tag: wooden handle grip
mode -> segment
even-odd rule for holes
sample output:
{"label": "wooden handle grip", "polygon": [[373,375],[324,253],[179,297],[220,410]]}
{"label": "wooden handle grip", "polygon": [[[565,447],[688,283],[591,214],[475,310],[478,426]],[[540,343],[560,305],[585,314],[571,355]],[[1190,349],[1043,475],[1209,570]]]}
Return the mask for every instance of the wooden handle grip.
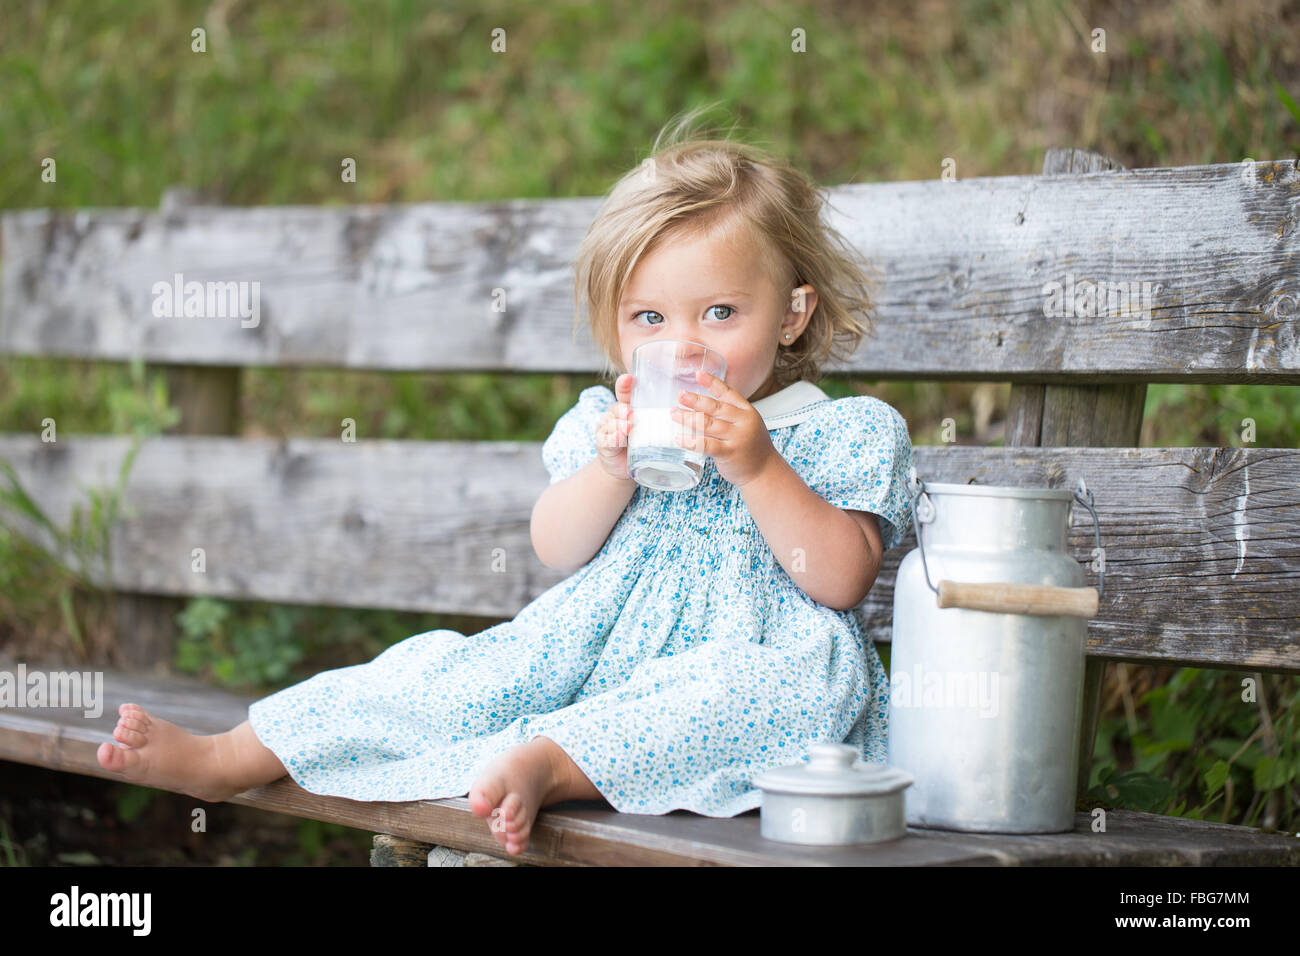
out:
{"label": "wooden handle grip", "polygon": [[972,583],[941,580],[938,586],[938,608],[955,607],[1003,613],[1050,615],[1069,615],[1090,618],[1096,616],[1099,606],[1099,596],[1096,588],[1088,587],[1071,588],[1058,586],[1009,583]]}

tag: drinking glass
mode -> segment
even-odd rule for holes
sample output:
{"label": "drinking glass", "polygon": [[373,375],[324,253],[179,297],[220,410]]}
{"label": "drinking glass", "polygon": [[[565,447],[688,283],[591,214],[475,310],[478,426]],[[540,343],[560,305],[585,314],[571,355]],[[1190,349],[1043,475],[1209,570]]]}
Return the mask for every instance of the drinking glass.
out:
{"label": "drinking glass", "polygon": [[633,353],[632,425],[628,438],[627,464],[629,476],[642,486],[655,490],[678,491],[692,489],[700,481],[706,454],[677,445],[675,437],[688,431],[684,425],[673,420],[670,414],[674,408],[686,408],[677,401],[682,390],[708,395],[708,386],[697,381],[696,373],[702,369],[725,381],[726,361],[721,354],[699,343],[676,339],[660,339],[638,346]]}

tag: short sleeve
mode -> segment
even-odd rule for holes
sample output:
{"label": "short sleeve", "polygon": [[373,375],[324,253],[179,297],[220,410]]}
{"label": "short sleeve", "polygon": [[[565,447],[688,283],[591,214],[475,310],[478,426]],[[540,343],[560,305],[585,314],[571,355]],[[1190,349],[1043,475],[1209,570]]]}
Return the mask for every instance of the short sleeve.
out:
{"label": "short sleeve", "polygon": [[596,457],[597,451],[595,433],[596,425],[609,407],[617,401],[614,393],[606,386],[594,386],[583,390],[580,394],[577,403],[560,417],[541,449],[543,462],[550,476],[550,485],[570,476]]}
{"label": "short sleeve", "polygon": [[871,396],[853,396],[824,403],[797,427],[785,457],[813,491],[837,508],[875,513],[878,517],[885,552],[900,543],[911,523],[912,508],[907,489],[914,459],[906,422],[900,413],[886,402]]}

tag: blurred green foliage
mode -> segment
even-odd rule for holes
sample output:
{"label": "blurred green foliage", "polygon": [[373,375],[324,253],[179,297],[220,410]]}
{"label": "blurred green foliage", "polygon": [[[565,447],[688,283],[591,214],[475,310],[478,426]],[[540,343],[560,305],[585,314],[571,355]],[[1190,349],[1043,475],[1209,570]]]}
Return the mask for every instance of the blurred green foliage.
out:
{"label": "blurred green foliage", "polygon": [[174,662],[176,669],[233,691],[252,692],[288,686],[331,666],[345,666],[370,660],[392,645],[411,636],[444,627],[472,635],[498,623],[497,619],[366,609],[344,609],[248,602],[234,602],[207,597],[194,597],[177,617],[179,635]]}
{"label": "blurred green foliage", "polygon": [[[1212,671],[1184,667],[1134,701],[1134,714],[1107,714],[1099,721],[1088,799],[1082,806],[1108,806],[1258,826],[1266,815],[1272,828],[1288,832],[1300,831],[1300,807],[1292,795],[1300,775],[1300,683],[1284,675]],[[1118,770],[1121,752],[1126,752],[1130,769]],[[1141,720],[1136,707],[1144,708]]]}
{"label": "blurred green foliage", "polygon": [[3,857],[0,861],[0,866],[15,867],[25,864],[24,856],[21,845],[17,843],[11,838],[6,821],[0,817],[0,846],[3,850]]}
{"label": "blurred green foliage", "polygon": [[138,819],[162,791],[153,788],[124,783],[118,785],[115,802],[115,810],[119,821],[128,824]]}
{"label": "blurred green foliage", "polygon": [[[1300,47],[1294,6],[1074,3],[1067,0],[967,0],[939,9],[930,4],[666,3],[612,6],[571,0],[530,7],[489,0],[218,3],[48,0],[7,5],[0,35],[0,207],[156,206],[166,187],[184,184],[226,204],[323,204],[599,195],[642,158],[666,118],[707,99],[728,103],[740,135],[796,160],[823,184],[933,178],[951,157],[960,177],[1036,173],[1048,146],[1096,148],[1130,167],[1278,159],[1300,153]],[[1276,794],[1296,829],[1295,678],[1265,679],[1273,731],[1265,742],[1259,710],[1241,704],[1237,675],[1183,668],[1101,720],[1092,798],[1106,804],[1243,821],[1258,819]],[[240,418],[243,435],[330,436],[351,416],[361,438],[542,440],[595,375],[388,374],[255,368],[242,376]],[[181,615],[175,667],[228,687],[272,689],[329,667],[360,663],[407,636],[444,625],[473,634],[496,621],[349,609],[304,608],[195,598]],[[63,434],[155,434],[175,421],[161,376],[132,365],[6,356],[0,360],[0,430],[33,433],[52,417]],[[95,593],[83,572],[115,516],[113,491],[96,491],[66,525],[38,513],[11,480],[0,508],[46,529],[47,547],[0,524],[0,595],[9,632],[61,635],[81,654],[78,601]],[[1149,446],[1241,446],[1243,418],[1254,419],[1256,447],[1295,447],[1300,436],[1300,390],[1289,387],[1152,385],[1148,389],[1142,444]],[[1001,441],[975,411],[976,395],[992,387],[997,409],[1006,409],[1007,385],[866,381],[838,376],[822,384],[833,397],[870,391],[903,411],[916,444],[930,444],[942,419],[955,419],[963,440]],[[313,859],[332,831],[306,822],[301,836],[305,859]],[[339,181],[344,157],[357,160],[357,183]],[[39,180],[45,157],[58,160],[57,183]],[[791,30],[804,30],[808,52],[790,55]],[[492,52],[492,30],[507,29],[507,52]],[[190,50],[195,27],[206,29],[207,53]],[[1096,27],[1108,31],[1105,54],[1090,49]]]}
{"label": "blurred green foliage", "polygon": [[[168,405],[160,377],[147,384],[142,362],[129,363],[127,381],[108,380],[100,397],[107,410],[112,433],[132,436],[113,486],[85,488],[86,502],[74,501],[65,527],[58,516],[48,515],[22,485],[11,463],[0,458],[0,611],[8,627],[27,632],[43,632],[43,621],[56,608],[62,633],[83,659],[95,656],[99,648],[88,648],[83,622],[94,621],[101,633],[111,597],[100,586],[112,577],[111,531],[121,511],[126,484],[141,442],[177,422],[179,413]],[[44,418],[34,423],[32,430],[45,432]]]}

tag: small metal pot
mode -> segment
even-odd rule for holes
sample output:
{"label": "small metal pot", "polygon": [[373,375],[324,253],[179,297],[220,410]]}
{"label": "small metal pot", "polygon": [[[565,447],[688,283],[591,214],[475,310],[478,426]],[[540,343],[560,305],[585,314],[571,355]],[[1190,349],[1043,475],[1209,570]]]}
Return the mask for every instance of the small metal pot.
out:
{"label": "small metal pot", "polygon": [[811,745],[808,761],[765,771],[754,778],[754,785],[762,790],[760,836],[782,842],[817,845],[850,845],[883,842],[900,838],[906,833],[903,790],[914,782],[911,774],[885,764],[862,761],[856,748],[846,743],[822,742]]}

